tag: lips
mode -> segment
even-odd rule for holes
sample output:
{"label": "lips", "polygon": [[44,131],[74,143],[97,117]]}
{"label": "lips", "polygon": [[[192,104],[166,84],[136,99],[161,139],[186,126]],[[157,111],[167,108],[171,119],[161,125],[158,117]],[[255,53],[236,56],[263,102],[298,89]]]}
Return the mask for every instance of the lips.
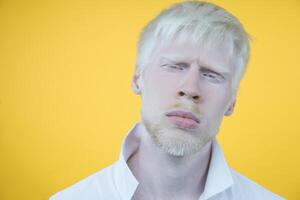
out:
{"label": "lips", "polygon": [[174,111],[166,113],[166,115],[172,123],[179,127],[180,128],[188,129],[192,129],[197,128],[197,127],[200,122],[200,121],[194,114],[190,112],[180,111]]}
{"label": "lips", "polygon": [[168,116],[175,116],[189,119],[193,120],[198,123],[200,123],[200,121],[194,114],[190,112],[178,111],[171,111],[173,112],[169,112],[165,115]]}

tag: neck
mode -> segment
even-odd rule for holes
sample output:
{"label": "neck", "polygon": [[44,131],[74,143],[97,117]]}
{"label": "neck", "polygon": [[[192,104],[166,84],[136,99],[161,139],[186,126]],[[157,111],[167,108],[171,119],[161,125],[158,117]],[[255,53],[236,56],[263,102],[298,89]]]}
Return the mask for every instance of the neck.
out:
{"label": "neck", "polygon": [[198,199],[204,189],[211,153],[211,142],[204,146],[201,151],[193,155],[185,156],[173,156],[165,152],[154,144],[148,133],[142,124],[137,131],[140,131],[140,145],[138,150],[128,161],[128,165],[139,182],[138,188],[134,196],[138,199]]}

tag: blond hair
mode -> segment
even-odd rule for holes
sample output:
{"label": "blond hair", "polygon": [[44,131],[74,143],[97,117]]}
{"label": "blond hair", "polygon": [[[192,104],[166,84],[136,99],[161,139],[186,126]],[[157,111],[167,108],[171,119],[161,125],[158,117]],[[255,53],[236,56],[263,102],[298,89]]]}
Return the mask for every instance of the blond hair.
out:
{"label": "blond hair", "polygon": [[235,79],[233,84],[237,87],[242,77],[245,72],[249,56],[249,36],[240,22],[237,18],[224,9],[212,3],[196,1],[187,1],[174,4],[170,7],[162,12],[145,26],[141,32],[138,44],[138,50],[136,66],[138,72],[143,72],[147,64],[150,60],[151,55],[155,48],[159,40],[172,40],[179,39],[183,34],[197,43],[204,45],[209,45],[216,41],[230,41],[231,50],[236,59]]}

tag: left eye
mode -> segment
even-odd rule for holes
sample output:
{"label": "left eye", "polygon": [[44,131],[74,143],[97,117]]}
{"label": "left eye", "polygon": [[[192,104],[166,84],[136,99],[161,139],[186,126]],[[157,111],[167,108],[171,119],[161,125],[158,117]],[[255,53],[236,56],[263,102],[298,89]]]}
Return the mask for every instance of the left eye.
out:
{"label": "left eye", "polygon": [[214,79],[218,77],[216,74],[212,73],[203,73],[204,78],[205,77],[212,78]]}

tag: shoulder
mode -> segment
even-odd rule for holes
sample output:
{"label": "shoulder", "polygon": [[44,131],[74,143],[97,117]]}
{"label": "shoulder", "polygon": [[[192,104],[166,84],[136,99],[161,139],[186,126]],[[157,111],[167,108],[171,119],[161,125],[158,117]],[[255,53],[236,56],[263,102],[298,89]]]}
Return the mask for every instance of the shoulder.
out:
{"label": "shoulder", "polygon": [[234,182],[234,186],[232,187],[233,193],[240,194],[240,198],[242,199],[261,200],[261,199],[266,200],[283,200],[285,199],[272,192],[263,187],[255,182],[244,176],[232,169],[231,168],[231,172]]}
{"label": "shoulder", "polygon": [[103,169],[85,178],[63,190],[51,196],[49,200],[82,200],[115,199],[119,199],[115,196],[118,194],[116,193],[113,178],[113,172],[115,165],[116,164],[114,164]]}

